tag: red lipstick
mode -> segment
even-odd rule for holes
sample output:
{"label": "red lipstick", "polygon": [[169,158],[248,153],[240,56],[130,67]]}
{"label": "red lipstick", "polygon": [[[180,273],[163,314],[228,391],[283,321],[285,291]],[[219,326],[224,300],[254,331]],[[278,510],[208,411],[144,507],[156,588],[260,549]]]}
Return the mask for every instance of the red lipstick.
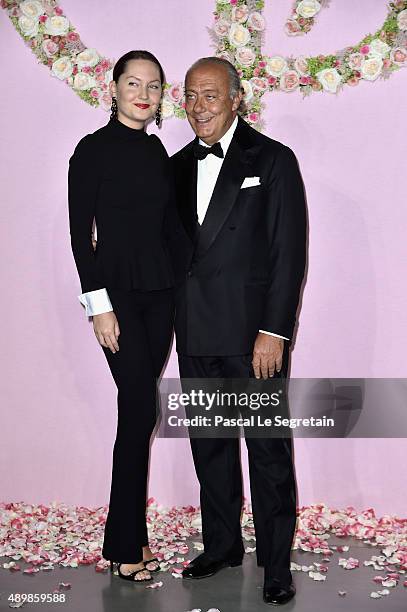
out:
{"label": "red lipstick", "polygon": [[140,108],[142,109],[146,109],[150,107],[150,105],[148,104],[136,103],[135,105]]}

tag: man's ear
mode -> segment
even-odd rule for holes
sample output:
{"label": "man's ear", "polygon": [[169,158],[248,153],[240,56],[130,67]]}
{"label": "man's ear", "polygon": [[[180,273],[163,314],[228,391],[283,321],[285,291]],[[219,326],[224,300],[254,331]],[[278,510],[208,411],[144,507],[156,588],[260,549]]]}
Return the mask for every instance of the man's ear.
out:
{"label": "man's ear", "polygon": [[237,111],[241,103],[243,96],[244,95],[240,92],[238,92],[234,97],[233,99],[232,108],[233,111]]}

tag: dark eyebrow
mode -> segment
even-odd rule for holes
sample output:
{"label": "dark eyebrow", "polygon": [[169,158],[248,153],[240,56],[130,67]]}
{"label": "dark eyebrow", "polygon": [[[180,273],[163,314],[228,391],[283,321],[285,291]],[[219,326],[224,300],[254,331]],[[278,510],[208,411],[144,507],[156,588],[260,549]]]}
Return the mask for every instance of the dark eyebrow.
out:
{"label": "dark eyebrow", "polygon": [[[129,79],[134,79],[141,80],[140,77],[130,75],[125,78]],[[160,79],[154,79],[151,81],[149,81],[149,83],[156,82],[160,82]]]}
{"label": "dark eyebrow", "polygon": [[[207,88],[202,91],[202,93],[206,94],[209,93],[217,93],[217,90],[213,88]],[[189,92],[197,93],[195,92],[197,91],[191,88],[186,88],[186,90],[184,90],[188,93]]]}

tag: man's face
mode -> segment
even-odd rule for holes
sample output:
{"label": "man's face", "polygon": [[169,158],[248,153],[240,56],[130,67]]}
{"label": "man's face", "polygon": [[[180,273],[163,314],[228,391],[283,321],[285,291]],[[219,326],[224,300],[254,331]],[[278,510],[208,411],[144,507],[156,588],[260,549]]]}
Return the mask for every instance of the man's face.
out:
{"label": "man's face", "polygon": [[233,98],[230,97],[230,88],[229,75],[226,67],[208,63],[192,70],[188,75],[185,85],[186,112],[189,123],[197,136],[208,145],[212,145],[220,140],[230,127],[236,115],[243,94],[239,93]]}

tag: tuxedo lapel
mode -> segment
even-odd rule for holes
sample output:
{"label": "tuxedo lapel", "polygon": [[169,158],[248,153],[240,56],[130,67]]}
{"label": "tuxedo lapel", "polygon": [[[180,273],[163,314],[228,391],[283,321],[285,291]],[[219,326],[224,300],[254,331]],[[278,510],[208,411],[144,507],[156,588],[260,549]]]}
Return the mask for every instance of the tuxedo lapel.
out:
{"label": "tuxedo lapel", "polygon": [[[239,117],[239,122],[225,157],[203,222],[197,237],[196,256],[200,257],[207,251],[214,241],[232,209],[239,194],[242,183],[245,177],[250,175],[250,165],[254,154],[258,152],[258,147],[247,141],[246,123]],[[196,180],[195,182],[195,204],[196,202]]]}

